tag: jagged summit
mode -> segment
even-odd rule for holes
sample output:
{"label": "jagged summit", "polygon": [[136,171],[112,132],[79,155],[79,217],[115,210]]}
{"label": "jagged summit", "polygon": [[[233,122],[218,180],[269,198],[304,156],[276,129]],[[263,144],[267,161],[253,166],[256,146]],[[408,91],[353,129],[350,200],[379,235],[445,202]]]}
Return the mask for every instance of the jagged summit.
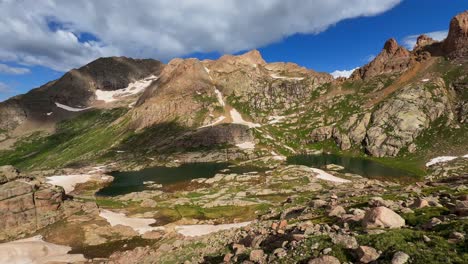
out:
{"label": "jagged summit", "polygon": [[400,45],[398,43],[393,37],[385,42],[383,49],[376,58],[366,65],[358,69],[351,75],[350,79],[367,79],[381,74],[385,74],[402,72],[408,69],[410,62],[410,57],[411,53],[407,49]]}
{"label": "jagged summit", "polygon": [[422,35],[420,35],[417,39],[417,41],[413,50],[417,50],[433,44],[437,42],[438,41],[436,41],[430,37],[424,34]]}
{"label": "jagged summit", "polygon": [[449,57],[454,58],[460,58],[468,55],[468,11],[464,11],[466,12],[461,13],[454,17],[451,21],[448,35],[445,41],[444,40],[443,48]]}

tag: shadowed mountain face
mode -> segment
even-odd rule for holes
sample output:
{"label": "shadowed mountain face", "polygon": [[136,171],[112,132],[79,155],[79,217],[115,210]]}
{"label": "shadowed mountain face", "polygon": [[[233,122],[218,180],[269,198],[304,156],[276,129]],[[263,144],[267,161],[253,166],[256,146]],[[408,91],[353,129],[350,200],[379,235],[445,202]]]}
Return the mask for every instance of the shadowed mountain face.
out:
{"label": "shadowed mountain face", "polygon": [[[26,121],[46,122],[60,120],[73,114],[73,112],[57,108],[56,103],[76,108],[85,108],[91,105],[96,98],[95,93],[98,89],[107,91],[121,89],[127,87],[129,83],[139,80],[150,75],[158,75],[164,65],[158,61],[149,59],[140,60],[122,57],[112,57],[110,58],[101,58],[86,65],[78,69],[71,70],[58,80],[50,82],[25,94],[14,97],[4,102],[0,103],[0,129],[5,130],[10,130],[15,128]],[[53,112],[55,115],[48,114]]]}
{"label": "shadowed mountain face", "polygon": [[[238,56],[226,55],[217,60],[173,59],[166,66],[155,60],[138,60],[127,58],[101,58],[81,68],[69,72],[59,79],[27,93],[10,99],[0,104],[0,142],[6,139],[15,140],[26,134],[17,133],[26,124],[33,128],[38,124],[49,123],[54,126],[58,121],[65,120],[72,124],[75,117],[91,108],[97,111],[118,108],[125,109],[112,114],[112,122],[105,122],[104,137],[109,129],[115,142],[100,141],[104,152],[110,147],[119,148],[118,141],[126,142],[124,148],[131,152],[130,142],[137,142],[141,152],[150,155],[156,149],[187,149],[240,146],[235,151],[256,151],[256,156],[280,152],[287,154],[310,151],[332,145],[338,150],[381,157],[403,155],[431,149],[429,141],[439,133],[462,133],[466,130],[467,96],[467,54],[468,32],[467,23],[468,11],[451,20],[448,38],[440,43],[426,36],[420,36],[414,49],[410,51],[399,45],[395,39],[388,40],[380,53],[374,60],[355,71],[350,78],[334,80],[331,75],[304,68],[292,63],[267,63],[258,51],[254,50]],[[448,128],[451,132],[442,131],[442,127]],[[173,128],[164,124],[176,124]]]}

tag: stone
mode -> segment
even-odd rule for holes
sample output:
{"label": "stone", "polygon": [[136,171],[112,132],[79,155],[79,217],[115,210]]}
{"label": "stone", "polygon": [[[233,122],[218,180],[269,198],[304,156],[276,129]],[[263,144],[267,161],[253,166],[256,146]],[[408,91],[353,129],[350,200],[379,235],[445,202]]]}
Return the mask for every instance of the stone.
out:
{"label": "stone", "polygon": [[356,251],[358,258],[359,261],[363,263],[369,263],[374,261],[378,259],[380,256],[376,249],[368,246],[360,246]]}
{"label": "stone", "polygon": [[347,235],[337,234],[330,234],[330,237],[331,239],[334,244],[343,246],[344,248],[351,249],[356,249],[359,245],[355,237]]}
{"label": "stone", "polygon": [[141,207],[145,207],[152,208],[156,207],[157,205],[156,201],[155,201],[151,199],[146,199],[142,201],[140,205]]}
{"label": "stone", "polygon": [[363,220],[363,226],[367,228],[377,228],[381,227],[386,228],[399,228],[405,226],[405,220],[399,215],[390,209],[385,207],[381,206],[380,207],[370,208],[366,213]]}
{"label": "stone", "polygon": [[10,165],[6,165],[4,166],[0,166],[0,184],[3,184],[7,182],[12,181],[19,177],[19,171],[14,167]]}
{"label": "stone", "polygon": [[249,257],[250,260],[256,263],[264,263],[265,261],[265,256],[264,251],[260,249],[256,249],[251,251]]}
{"label": "stone", "polygon": [[346,213],[345,209],[341,206],[337,206],[333,208],[329,211],[328,216],[333,217],[339,217],[345,214],[346,214]]}
{"label": "stone", "polygon": [[409,256],[409,255],[403,252],[399,251],[394,254],[392,259],[391,264],[404,264],[408,262],[410,257]]}
{"label": "stone", "polygon": [[468,201],[464,200],[466,201],[456,201],[455,207],[454,210],[455,214],[459,215],[460,216],[468,216]]}
{"label": "stone", "polygon": [[413,208],[421,208],[428,207],[430,206],[428,201],[424,199],[421,198],[417,198],[411,206]]}
{"label": "stone", "polygon": [[317,258],[312,259],[308,261],[308,264],[340,264],[340,262],[337,258],[332,256],[325,255]]}

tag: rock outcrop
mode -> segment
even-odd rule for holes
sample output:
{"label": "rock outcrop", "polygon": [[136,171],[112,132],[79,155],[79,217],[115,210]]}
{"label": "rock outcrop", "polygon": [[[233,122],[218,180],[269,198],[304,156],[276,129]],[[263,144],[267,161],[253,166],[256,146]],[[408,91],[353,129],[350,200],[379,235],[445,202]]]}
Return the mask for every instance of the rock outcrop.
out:
{"label": "rock outcrop", "polygon": [[368,64],[354,71],[350,78],[355,80],[356,79],[361,79],[365,80],[383,74],[394,74],[403,72],[407,70],[411,65],[411,53],[405,48],[399,45],[396,40],[392,38],[388,40],[385,44],[383,49],[379,55],[373,60]]}
{"label": "rock outcrop", "polygon": [[447,37],[443,44],[443,48],[448,57],[453,58],[466,58],[468,55],[468,11],[466,11],[456,16],[451,20],[450,25],[449,32]]}
{"label": "rock outcrop", "polygon": [[[63,188],[47,184],[42,184],[36,185],[35,183],[21,180],[12,180],[0,185],[0,239],[4,239],[22,232],[31,233],[38,229],[46,226],[58,220],[62,215],[61,206],[65,196]],[[9,170],[9,176],[14,171]]]}
{"label": "rock outcrop", "polygon": [[434,82],[426,85],[418,85],[406,87],[391,98],[385,101],[372,115],[365,139],[366,150],[371,154],[378,157],[389,156],[396,156],[402,148],[407,146],[415,140],[422,132],[430,126],[432,122],[445,115],[452,119],[452,113],[449,107],[449,94],[442,79],[438,79]]}

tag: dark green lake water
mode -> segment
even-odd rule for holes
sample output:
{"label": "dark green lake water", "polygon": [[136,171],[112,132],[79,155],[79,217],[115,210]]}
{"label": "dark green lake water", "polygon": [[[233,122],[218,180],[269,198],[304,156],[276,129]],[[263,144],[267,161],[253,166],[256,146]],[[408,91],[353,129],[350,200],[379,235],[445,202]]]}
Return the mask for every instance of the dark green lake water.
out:
{"label": "dark green lake water", "polygon": [[239,167],[233,167],[228,163],[190,163],[188,164],[184,164],[178,167],[157,167],[149,168],[138,171],[114,172],[110,174],[114,177],[114,181],[106,187],[100,190],[97,194],[99,196],[113,196],[127,194],[133,192],[137,192],[149,189],[143,182],[151,181],[157,184],[161,184],[165,186],[173,184],[188,183],[193,179],[202,178],[211,178],[221,171],[229,168],[229,172],[238,173],[252,172],[253,171],[261,172],[261,169],[249,166]]}
{"label": "dark green lake water", "polygon": [[303,165],[318,168],[322,168],[327,165],[332,164],[343,166],[345,172],[357,174],[369,178],[375,178],[398,179],[414,177],[415,175],[409,172],[387,166],[378,162],[362,158],[344,156],[332,154],[323,154],[319,155],[302,155],[292,156],[287,159],[288,164]]}

